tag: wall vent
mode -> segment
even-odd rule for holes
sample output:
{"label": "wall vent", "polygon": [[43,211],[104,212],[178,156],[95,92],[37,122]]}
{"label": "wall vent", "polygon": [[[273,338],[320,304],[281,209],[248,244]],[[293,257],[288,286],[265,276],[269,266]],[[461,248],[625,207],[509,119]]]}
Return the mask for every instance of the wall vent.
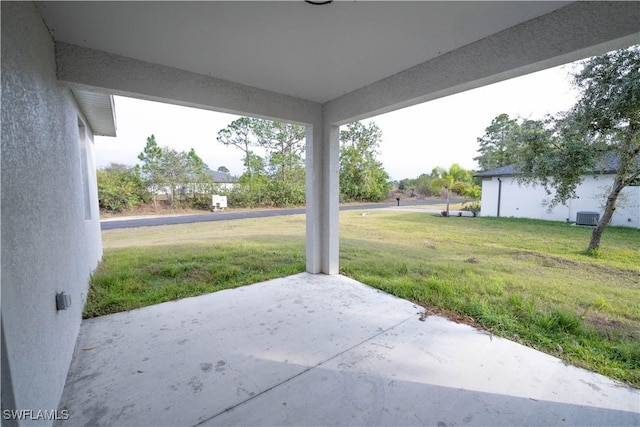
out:
{"label": "wall vent", "polygon": [[601,215],[597,212],[592,212],[583,211],[577,212],[576,225],[596,226],[598,222]]}

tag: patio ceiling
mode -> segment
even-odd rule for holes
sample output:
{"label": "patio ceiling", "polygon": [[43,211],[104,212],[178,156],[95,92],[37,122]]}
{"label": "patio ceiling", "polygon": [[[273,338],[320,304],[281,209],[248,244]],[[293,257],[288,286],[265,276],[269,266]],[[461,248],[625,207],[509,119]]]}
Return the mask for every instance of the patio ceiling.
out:
{"label": "patio ceiling", "polygon": [[321,6],[310,5],[302,1],[260,2],[42,2],[37,5],[55,40],[193,72],[317,102],[323,103],[436,57],[526,21],[559,9],[571,2],[337,2]]}
{"label": "patio ceiling", "polygon": [[[56,43],[60,79],[80,89],[96,90],[197,107],[306,123],[310,115],[294,113],[325,104],[326,120],[341,124],[510,78],[637,43],[640,39],[640,10],[634,2],[529,2],[338,1],[325,5],[313,5],[300,1],[120,2],[36,2],[38,8]],[[179,87],[186,82],[210,78],[209,87]],[[207,101],[197,94],[213,89],[219,98]],[[275,104],[288,104],[293,112],[271,108]],[[219,95],[233,93],[237,101],[221,100]],[[178,84],[173,91],[165,88],[170,81]],[[126,84],[116,76],[134,79]],[[191,89],[194,96],[182,96]],[[255,107],[268,102],[269,108]]]}

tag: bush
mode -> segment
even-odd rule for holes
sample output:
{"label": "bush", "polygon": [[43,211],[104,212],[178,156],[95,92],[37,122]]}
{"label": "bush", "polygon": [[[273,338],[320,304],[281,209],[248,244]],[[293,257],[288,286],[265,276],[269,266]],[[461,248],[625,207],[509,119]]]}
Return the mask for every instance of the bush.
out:
{"label": "bush", "polygon": [[[480,211],[481,210],[481,206],[479,202],[475,201],[468,203],[467,205],[462,207],[462,210],[472,212],[473,216],[476,217]],[[467,203],[466,201],[465,204]]]}
{"label": "bush", "polygon": [[137,169],[129,166],[116,164],[112,164],[108,167],[97,170],[98,195],[100,208],[103,209],[118,212],[136,207],[140,204],[151,200],[152,196],[147,189]]}

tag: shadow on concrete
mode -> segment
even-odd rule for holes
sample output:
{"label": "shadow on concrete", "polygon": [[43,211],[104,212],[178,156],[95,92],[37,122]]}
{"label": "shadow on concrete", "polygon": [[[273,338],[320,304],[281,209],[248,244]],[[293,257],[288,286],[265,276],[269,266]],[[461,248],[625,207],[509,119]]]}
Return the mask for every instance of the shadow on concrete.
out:
{"label": "shadow on concrete", "polygon": [[285,385],[267,393],[262,394],[224,412],[202,421],[200,425],[208,426],[221,425],[352,425],[412,426],[416,425],[441,426],[478,425],[504,426],[525,425],[581,425],[610,426],[638,425],[639,415],[635,412],[528,398],[408,381],[386,376],[367,370],[363,371],[341,362],[333,369],[318,368],[311,371],[303,378],[294,378]]}

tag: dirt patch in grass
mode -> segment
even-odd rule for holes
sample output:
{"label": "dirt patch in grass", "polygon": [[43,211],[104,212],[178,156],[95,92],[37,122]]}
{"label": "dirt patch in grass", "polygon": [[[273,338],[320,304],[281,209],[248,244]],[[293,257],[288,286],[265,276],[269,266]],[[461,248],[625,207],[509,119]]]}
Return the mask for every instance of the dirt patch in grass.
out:
{"label": "dirt patch in grass", "polygon": [[616,334],[631,338],[640,339],[640,329],[636,328],[631,325],[619,320],[611,319],[607,315],[595,312],[591,312],[583,316],[582,319],[585,323],[592,326],[600,332],[608,336]]}
{"label": "dirt patch in grass", "polygon": [[620,285],[637,289],[640,285],[640,273],[637,271],[619,268],[604,264],[596,264],[585,262],[580,262],[569,259],[532,252],[526,251],[517,251],[512,254],[512,258],[517,261],[524,261],[531,260],[542,267],[564,269],[572,269],[579,268],[586,272],[589,272],[595,278],[606,276],[616,277]]}
{"label": "dirt patch in grass", "polygon": [[431,249],[436,249],[436,245],[431,241],[426,239],[422,241],[424,242],[423,243],[424,247]]}
{"label": "dirt patch in grass", "polygon": [[599,274],[608,276],[612,277],[616,277],[619,285],[631,288],[632,289],[636,289],[640,288],[640,272],[631,270],[617,268],[606,265],[590,265],[586,267],[590,269]]}
{"label": "dirt patch in grass", "polygon": [[579,263],[575,261],[554,256],[545,255],[533,252],[521,251],[517,251],[512,254],[513,259],[518,261],[530,259],[534,260],[544,267],[553,267],[557,268],[566,267],[574,267],[579,265]]}
{"label": "dirt patch in grass", "polygon": [[477,329],[484,330],[488,330],[484,326],[479,323],[473,318],[470,316],[458,313],[454,311],[436,307],[431,306],[427,307],[424,307],[426,313],[421,313],[421,317],[427,317],[432,315],[436,315],[447,319],[459,324],[463,324],[468,325]]}

